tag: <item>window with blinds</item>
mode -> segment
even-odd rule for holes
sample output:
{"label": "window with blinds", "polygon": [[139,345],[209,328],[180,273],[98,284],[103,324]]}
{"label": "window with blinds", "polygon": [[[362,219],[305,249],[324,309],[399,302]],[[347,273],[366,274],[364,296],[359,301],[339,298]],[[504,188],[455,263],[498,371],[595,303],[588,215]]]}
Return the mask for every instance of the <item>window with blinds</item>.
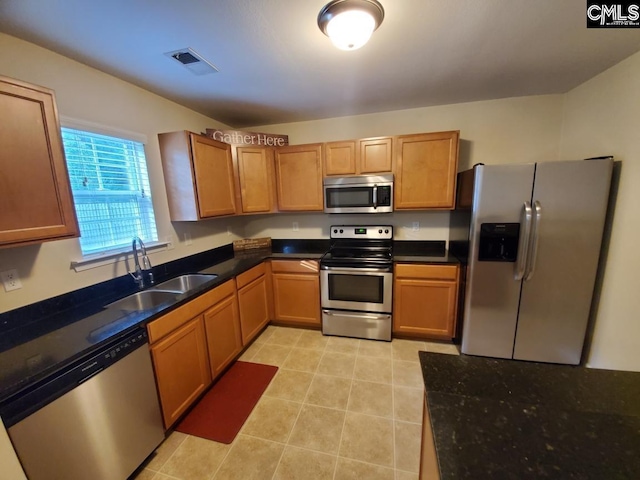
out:
{"label": "window with blinds", "polygon": [[89,255],[131,246],[132,238],[138,236],[145,242],[158,241],[143,144],[134,141],[62,127],[62,136],[75,206],[81,233],[80,242],[83,255]]}

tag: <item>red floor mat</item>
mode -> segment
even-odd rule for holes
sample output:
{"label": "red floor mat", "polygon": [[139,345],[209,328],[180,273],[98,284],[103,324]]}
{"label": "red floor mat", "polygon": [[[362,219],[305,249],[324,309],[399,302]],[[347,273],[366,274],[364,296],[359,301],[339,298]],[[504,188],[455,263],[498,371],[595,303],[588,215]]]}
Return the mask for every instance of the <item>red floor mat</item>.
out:
{"label": "red floor mat", "polygon": [[177,426],[176,430],[181,432],[227,444],[231,443],[252,411],[278,369],[274,366],[237,361],[220,379]]}

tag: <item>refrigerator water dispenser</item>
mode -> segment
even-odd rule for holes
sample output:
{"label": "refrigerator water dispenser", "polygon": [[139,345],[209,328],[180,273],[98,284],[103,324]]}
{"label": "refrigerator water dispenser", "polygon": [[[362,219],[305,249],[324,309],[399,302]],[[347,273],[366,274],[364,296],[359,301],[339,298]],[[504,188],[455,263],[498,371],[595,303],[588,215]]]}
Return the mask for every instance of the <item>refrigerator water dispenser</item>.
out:
{"label": "refrigerator water dispenser", "polygon": [[505,262],[515,262],[517,257],[518,246],[520,227],[520,223],[482,223],[480,231],[478,261]]}

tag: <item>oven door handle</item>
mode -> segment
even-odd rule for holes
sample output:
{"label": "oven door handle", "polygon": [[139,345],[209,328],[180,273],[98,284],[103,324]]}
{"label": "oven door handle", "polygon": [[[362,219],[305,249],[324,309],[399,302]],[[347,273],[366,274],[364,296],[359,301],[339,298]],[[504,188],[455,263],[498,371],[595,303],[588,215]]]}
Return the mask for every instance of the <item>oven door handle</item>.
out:
{"label": "oven door handle", "polygon": [[322,313],[328,316],[334,316],[349,317],[363,319],[386,319],[392,316],[389,314],[378,314],[380,315],[372,314],[366,314],[362,313],[352,314],[341,311],[338,314],[334,313],[330,310],[322,309]]}
{"label": "oven door handle", "polygon": [[333,272],[340,273],[370,274],[381,273],[392,273],[392,267],[370,268],[359,268],[339,267],[325,266],[321,266],[321,270],[328,271],[329,273]]}

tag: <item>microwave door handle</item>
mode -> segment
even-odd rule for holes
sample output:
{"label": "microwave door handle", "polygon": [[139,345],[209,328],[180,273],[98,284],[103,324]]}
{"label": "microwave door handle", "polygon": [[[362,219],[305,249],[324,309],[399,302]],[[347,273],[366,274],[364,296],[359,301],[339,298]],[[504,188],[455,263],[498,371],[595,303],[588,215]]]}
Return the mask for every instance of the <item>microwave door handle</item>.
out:
{"label": "microwave door handle", "polygon": [[373,190],[373,208],[376,209],[377,209],[377,185],[374,185]]}

